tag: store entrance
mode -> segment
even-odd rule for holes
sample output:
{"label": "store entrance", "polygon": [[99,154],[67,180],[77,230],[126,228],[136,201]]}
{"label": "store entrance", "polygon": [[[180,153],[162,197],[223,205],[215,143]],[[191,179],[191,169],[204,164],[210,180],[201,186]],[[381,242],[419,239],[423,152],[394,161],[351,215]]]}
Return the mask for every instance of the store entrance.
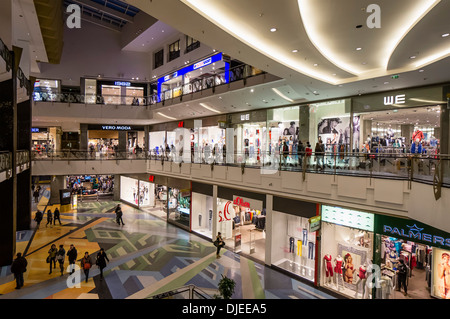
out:
{"label": "store entrance", "polygon": [[236,196],[233,201],[218,199],[218,208],[219,212],[218,221],[218,232],[221,232],[227,246],[233,249],[237,253],[243,253],[263,262],[265,261],[265,241],[266,235],[265,233],[266,219],[265,209],[263,209],[261,201],[245,199]]}
{"label": "store entrance", "polygon": [[[377,298],[384,299],[431,299],[431,247],[413,242],[386,236],[381,236],[382,243],[381,250],[381,275],[383,285],[383,289],[379,289],[380,292]],[[406,266],[407,270],[406,279],[407,295],[405,295],[405,290],[402,286],[400,291],[400,280],[398,272],[401,261],[402,260]]]}

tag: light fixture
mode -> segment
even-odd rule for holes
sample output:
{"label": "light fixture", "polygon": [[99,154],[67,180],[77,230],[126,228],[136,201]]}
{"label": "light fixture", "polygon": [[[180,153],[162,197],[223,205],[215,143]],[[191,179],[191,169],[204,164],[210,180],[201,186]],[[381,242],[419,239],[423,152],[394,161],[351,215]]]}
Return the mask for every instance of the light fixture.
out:
{"label": "light fixture", "polygon": [[319,65],[316,63],[315,62],[314,67],[317,67]]}
{"label": "light fixture", "polygon": [[294,53],[297,53],[298,51],[299,50],[295,49],[291,51]]}
{"label": "light fixture", "polygon": [[277,89],[276,88],[272,88],[273,91],[278,95],[284,99],[292,103],[295,101],[286,96]]}
{"label": "light fixture", "polygon": [[176,120],[176,118],[171,117],[161,113],[162,112],[157,112],[157,114],[164,117],[172,120]]}
{"label": "light fixture", "polygon": [[450,33],[444,33],[446,34],[442,34],[443,39],[444,37],[448,37],[450,34]]}
{"label": "light fixture", "polygon": [[418,71],[421,73],[425,71],[422,69]]}
{"label": "light fixture", "polygon": [[275,28],[271,28],[270,30],[271,32],[275,32],[278,30]]}
{"label": "light fixture", "polygon": [[254,91],[254,89],[251,89],[250,92],[253,93]]}
{"label": "light fixture", "polygon": [[363,49],[359,47],[355,49],[357,50],[355,51],[359,51]]}
{"label": "light fixture", "polygon": [[210,107],[203,103],[200,103],[198,104],[205,108],[213,112],[217,113],[221,113],[221,112]]}
{"label": "light fixture", "polygon": [[413,59],[417,58],[415,57],[417,56],[411,56],[408,58]]}

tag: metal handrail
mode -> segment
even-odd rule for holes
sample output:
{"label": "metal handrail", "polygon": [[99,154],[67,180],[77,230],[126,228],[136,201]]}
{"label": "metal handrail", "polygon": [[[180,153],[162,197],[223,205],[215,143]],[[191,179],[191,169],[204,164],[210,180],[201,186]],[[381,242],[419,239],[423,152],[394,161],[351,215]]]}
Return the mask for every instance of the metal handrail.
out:
{"label": "metal handrail", "polygon": [[[146,106],[154,105],[158,103],[202,91],[208,89],[214,89],[218,86],[237,81],[242,80],[261,74],[265,74],[265,72],[256,72],[256,69],[248,65],[240,65],[225,71],[219,72],[213,75],[201,78],[195,79],[188,83],[176,88],[162,92],[141,97],[130,95],[114,95],[92,94],[84,94],[69,92],[43,91],[34,91],[35,98],[35,102],[57,102],[66,103],[89,104],[114,105],[123,105]],[[139,100],[139,104],[133,104],[134,97]],[[121,103],[114,103],[113,100],[119,100]],[[228,82],[225,81],[226,76],[228,71]],[[127,102],[128,98],[132,102]]]}
{"label": "metal handrail", "polygon": [[150,298],[155,299],[212,299],[212,297],[194,285],[186,285],[188,286],[184,286],[168,291],[151,296]]}
{"label": "metal handrail", "polygon": [[101,152],[86,150],[68,150],[54,151],[36,150],[32,150],[31,153],[31,161],[44,160],[48,160],[52,161],[57,160],[120,160],[139,160],[146,159],[146,153],[143,151],[134,152],[126,151],[101,151]]}

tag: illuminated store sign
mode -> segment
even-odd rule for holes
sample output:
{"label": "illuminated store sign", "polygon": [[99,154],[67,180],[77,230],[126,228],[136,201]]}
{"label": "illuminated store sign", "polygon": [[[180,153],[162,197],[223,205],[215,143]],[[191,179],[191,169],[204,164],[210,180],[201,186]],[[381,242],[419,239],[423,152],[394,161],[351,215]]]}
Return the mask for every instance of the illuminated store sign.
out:
{"label": "illuminated store sign", "polygon": [[110,125],[112,126],[106,125],[102,125],[102,130],[119,130],[126,131],[131,130],[131,126],[118,126]]}
{"label": "illuminated store sign", "polygon": [[322,205],[322,221],[327,222],[358,229],[370,231],[374,231],[374,227],[375,223],[373,214],[337,207],[332,206]]}
{"label": "illuminated store sign", "polygon": [[123,86],[127,87],[132,85],[131,84],[130,82],[116,81],[115,80],[114,85],[119,86]]}
{"label": "illuminated store sign", "polygon": [[164,81],[167,81],[173,78],[179,77],[178,76],[178,72],[174,72],[173,74],[167,75],[164,77]]}
{"label": "illuminated store sign", "polygon": [[204,60],[194,64],[193,66],[193,70],[195,70],[199,68],[203,67],[212,63],[212,58],[210,57]]}
{"label": "illuminated store sign", "polygon": [[404,94],[400,94],[402,95],[390,96],[385,96],[384,99],[384,105],[402,104],[404,104],[406,101],[406,95]]}
{"label": "illuminated store sign", "polygon": [[241,120],[242,121],[248,120],[246,121],[250,120],[250,114],[244,114],[240,116]]}
{"label": "illuminated store sign", "polygon": [[376,215],[376,225],[375,232],[386,235],[391,237],[403,239],[424,244],[431,246],[435,246],[448,249],[450,246],[450,234],[443,231],[411,219],[398,218],[382,215]]}
{"label": "illuminated store sign", "polygon": [[39,133],[39,128],[31,128],[31,132],[34,133]]}

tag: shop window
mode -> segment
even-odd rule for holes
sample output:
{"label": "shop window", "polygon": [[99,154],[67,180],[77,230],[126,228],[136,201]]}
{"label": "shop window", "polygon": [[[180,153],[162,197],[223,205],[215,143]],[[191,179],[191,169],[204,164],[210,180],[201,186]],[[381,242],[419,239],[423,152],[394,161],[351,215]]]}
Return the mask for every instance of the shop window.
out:
{"label": "shop window", "polygon": [[169,45],[169,61],[171,61],[179,57],[180,55],[180,44],[179,46],[180,41],[178,39],[177,41]]}
{"label": "shop window", "polygon": [[162,48],[161,50],[155,53],[154,56],[154,69],[155,69],[163,65],[164,63],[164,51]]}
{"label": "shop window", "polygon": [[186,36],[186,53],[190,52],[200,47],[200,42],[197,40],[189,36]]}

